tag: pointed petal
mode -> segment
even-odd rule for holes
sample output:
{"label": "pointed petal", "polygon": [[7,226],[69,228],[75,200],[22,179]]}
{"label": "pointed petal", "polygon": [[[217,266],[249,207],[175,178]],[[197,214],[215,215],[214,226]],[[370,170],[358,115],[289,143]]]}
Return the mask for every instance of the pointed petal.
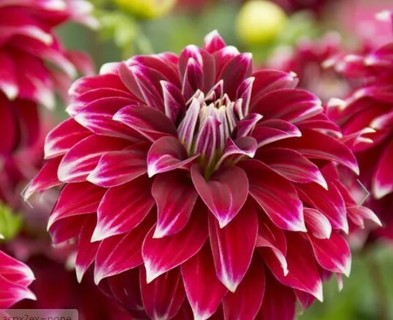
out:
{"label": "pointed petal", "polygon": [[180,90],[173,84],[166,81],[161,81],[162,88],[164,100],[165,114],[173,123],[177,123],[179,116],[183,115],[185,111],[186,104],[183,96]]}
{"label": "pointed petal", "polygon": [[174,125],[171,121],[165,114],[158,110],[152,107],[145,105],[139,105],[135,104],[124,107],[114,114],[113,120],[118,121],[133,129],[138,132],[149,140],[154,141],[164,136],[176,136],[177,134],[176,129]]}
{"label": "pointed petal", "polygon": [[257,259],[255,257],[243,280],[234,293],[228,292],[223,301],[223,307],[225,316],[225,320],[235,320],[239,319],[246,320],[254,320],[256,317],[259,310],[260,310],[265,292],[265,273],[263,264]]}
{"label": "pointed petal", "polygon": [[321,301],[323,300],[322,283],[321,277],[319,273],[317,262],[313,258],[313,254],[312,249],[308,241],[304,239],[302,235],[291,233],[287,233],[288,246],[288,250],[286,258],[288,263],[288,274],[284,276],[281,266],[274,260],[266,261],[267,265],[278,281],[289,287],[303,291],[312,295]]}
{"label": "pointed petal", "polygon": [[83,182],[85,183],[70,184],[66,184],[60,193],[56,204],[48,220],[48,229],[49,231],[53,223],[62,219],[79,215],[96,212],[101,199],[105,192],[105,189],[97,187],[89,183]]}
{"label": "pointed petal", "polygon": [[379,160],[377,165],[377,169],[373,178],[372,191],[374,196],[378,199],[382,198],[388,194],[393,192],[393,172],[392,168],[393,158],[393,141],[391,141],[383,150],[382,154]]}
{"label": "pointed petal", "polygon": [[116,235],[127,232],[136,227],[142,222],[154,206],[154,198],[150,195],[151,183],[147,178],[140,178],[120,186],[111,188],[106,192],[101,201],[97,210],[97,225],[92,237],[92,241],[99,241],[110,237]]}
{"label": "pointed petal", "polygon": [[249,188],[247,176],[243,170],[237,167],[222,168],[213,174],[207,182],[201,174],[197,165],[193,165],[191,169],[191,176],[195,187],[199,195],[210,210],[217,219],[221,228],[225,227],[239,212],[247,199]]}
{"label": "pointed petal", "polygon": [[309,237],[316,259],[320,266],[329,271],[338,273],[342,273],[348,277],[350,273],[351,265],[351,254],[349,246],[346,239],[342,236],[334,232],[329,239],[320,239]]}
{"label": "pointed petal", "polygon": [[149,283],[146,283],[146,274],[143,268],[141,268],[140,277],[140,281],[141,291],[144,307],[149,319],[153,319],[157,320],[162,319],[170,319],[177,314],[185,298],[185,293],[179,269],[172,270],[162,275]]}
{"label": "pointed petal", "polygon": [[[339,140],[322,133],[308,129],[302,129],[302,139],[292,139],[282,142],[282,147],[294,149],[301,153],[308,158],[313,159],[319,159],[337,162],[347,167],[357,174],[359,173],[359,170],[356,159],[352,152]],[[322,149],[321,146],[325,146]]]}
{"label": "pointed petal", "polygon": [[287,275],[288,271],[288,265],[286,260],[287,248],[287,243],[284,231],[278,228],[271,223],[267,221],[262,221],[260,218],[259,223],[259,232],[256,244],[256,247],[260,248],[258,250],[262,257],[265,262],[270,259],[276,260],[279,264],[281,268],[284,275]]}
{"label": "pointed petal", "polygon": [[251,98],[251,111],[254,112],[253,108],[259,101],[266,94],[276,90],[286,88],[291,89],[295,88],[299,80],[293,72],[288,73],[288,72],[281,71],[270,69],[262,69],[253,73],[254,80],[252,93]]}
{"label": "pointed petal", "polygon": [[75,268],[77,277],[79,284],[81,281],[83,276],[95,260],[98,247],[99,243],[93,243],[90,241],[96,222],[96,217],[92,216],[85,220],[85,222],[81,229],[80,234],[79,232],[78,246],[75,264]]}
{"label": "pointed petal", "polygon": [[84,181],[91,171],[93,171],[102,155],[109,151],[116,151],[121,150],[128,146],[129,142],[125,140],[96,135],[92,135],[84,139],[78,143],[63,156],[58,169],[58,177],[60,181],[71,183]]}
{"label": "pointed petal", "polygon": [[226,45],[225,41],[223,39],[220,35],[217,30],[214,30],[206,35],[204,41],[204,47],[208,52],[213,53],[216,51],[223,49]]}
{"label": "pointed petal", "polygon": [[[258,218],[256,210],[252,203],[244,206],[237,216],[226,226],[221,229],[215,217],[209,214],[209,235],[213,257],[217,278],[226,286],[229,291],[234,292],[243,279],[250,265],[254,251],[258,233]],[[246,234],[243,230],[247,230]]]}
{"label": "pointed petal", "polygon": [[227,290],[217,278],[215,274],[211,253],[209,247],[205,246],[200,252],[181,266],[181,272],[187,297],[192,309],[195,320],[206,320],[215,313],[227,291]]}
{"label": "pointed petal", "polygon": [[170,171],[177,169],[185,169],[190,167],[192,162],[198,156],[195,156],[188,158],[187,153],[183,146],[176,137],[163,137],[155,141],[150,148],[147,154],[147,168],[148,176],[151,177],[158,173]]}
{"label": "pointed petal", "polygon": [[304,214],[305,218],[306,226],[309,232],[315,237],[319,239],[329,239],[331,235],[332,231],[332,227],[329,221],[322,213],[317,210],[310,208],[304,208]]}
{"label": "pointed petal", "polygon": [[62,183],[58,180],[57,173],[58,167],[62,158],[60,157],[48,160],[42,167],[38,173],[28,185],[23,193],[24,200],[27,201],[31,195],[37,192],[44,191],[48,189],[61,184]]}
{"label": "pointed petal", "polygon": [[297,151],[285,148],[270,148],[267,150],[261,150],[258,154],[258,158],[266,164],[277,173],[289,180],[298,183],[303,183],[314,182],[320,185],[326,189],[327,185],[324,177],[317,166]]}
{"label": "pointed petal", "polygon": [[143,264],[142,254],[141,252],[142,244],[148,231],[152,227],[153,221],[152,215],[146,219],[138,226],[129,232],[121,235],[117,235],[104,240],[99,245],[95,263],[94,276],[94,281],[97,285],[102,279],[119,274]]}
{"label": "pointed petal", "polygon": [[62,122],[49,132],[45,140],[45,159],[53,158],[64,154],[75,145],[91,134],[89,131],[77,123],[74,119],[70,118]]}
{"label": "pointed petal", "polygon": [[160,238],[178,233],[186,226],[190,218],[196,202],[198,198],[198,194],[195,190],[191,180],[187,177],[179,174],[175,172],[167,173],[161,174],[155,178],[152,187],[151,193],[156,202],[157,208],[157,223],[153,237],[156,238]]}
{"label": "pointed petal", "polygon": [[135,100],[125,97],[112,96],[108,97],[104,97],[87,103],[81,108],[78,111],[73,117],[79,124],[93,133],[98,134],[126,139],[132,141],[138,138],[140,135],[127,125],[113,120],[113,116],[124,107],[135,103]]}
{"label": "pointed petal", "polygon": [[312,206],[327,217],[330,222],[333,229],[340,229],[346,233],[348,233],[348,229],[349,229],[345,203],[343,198],[336,186],[332,182],[328,181],[328,189],[325,189],[318,185],[313,183],[298,185],[298,189],[300,197],[311,206]]}
{"label": "pointed petal", "polygon": [[288,121],[294,124],[323,112],[321,102],[318,97],[305,90],[295,89],[281,89],[279,90],[275,90],[266,94],[255,104],[251,110],[251,112],[262,114],[265,119],[280,119]]}
{"label": "pointed petal", "polygon": [[[296,231],[306,231],[303,212],[303,206],[297,194],[295,187],[287,180],[281,177],[260,161],[254,160],[245,160],[240,163],[246,172],[250,182],[250,194],[257,202],[271,220],[276,226],[285,230]],[[285,198],[285,203],[282,202]]]}
{"label": "pointed petal", "polygon": [[280,140],[296,137],[301,137],[302,134],[298,128],[294,125],[289,122],[283,120],[277,119],[272,119],[270,120],[262,121],[258,123],[250,135],[255,138],[258,143],[258,148]]}
{"label": "pointed petal", "polygon": [[186,227],[176,234],[157,239],[153,238],[155,227],[152,228],[147,235],[143,244],[142,253],[147,275],[147,282],[150,282],[162,274],[180,265],[194,256],[202,247],[208,238],[206,209],[201,205],[197,205],[192,213],[192,217]]}
{"label": "pointed petal", "polygon": [[137,178],[147,172],[146,163],[146,152],[140,149],[136,146],[132,146],[120,151],[114,151],[103,154],[99,160],[97,165],[94,170],[90,172],[86,179],[88,181],[96,185],[107,188],[121,185]]}

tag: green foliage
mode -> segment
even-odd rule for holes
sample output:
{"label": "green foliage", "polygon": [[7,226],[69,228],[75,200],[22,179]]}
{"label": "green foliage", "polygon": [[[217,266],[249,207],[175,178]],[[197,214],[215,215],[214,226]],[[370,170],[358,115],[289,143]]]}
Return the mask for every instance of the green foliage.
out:
{"label": "green foliage", "polygon": [[6,241],[13,239],[18,233],[19,232],[22,225],[22,219],[20,215],[13,212],[9,207],[2,203],[0,203],[0,238]]}

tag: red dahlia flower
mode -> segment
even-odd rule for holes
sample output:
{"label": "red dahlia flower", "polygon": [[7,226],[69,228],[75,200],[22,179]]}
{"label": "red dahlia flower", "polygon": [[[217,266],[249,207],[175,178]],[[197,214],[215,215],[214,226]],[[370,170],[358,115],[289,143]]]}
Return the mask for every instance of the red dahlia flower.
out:
{"label": "red dahlia flower", "polygon": [[63,187],[49,220],[48,229],[55,244],[75,238],[78,243],[76,267],[79,280],[93,264],[95,281],[138,318],[167,319],[206,319],[212,316],[229,319],[252,319],[259,317],[270,319],[290,319],[294,317],[296,298],[307,308],[315,298],[322,300],[322,281],[332,274],[348,275],[350,267],[350,250],[343,234],[347,233],[351,224],[361,225],[364,219],[376,219],[372,212],[356,205],[345,188],[338,180],[333,164],[338,163],[357,171],[356,158],[338,138],[340,131],[324,114],[319,99],[307,91],[295,89],[297,80],[293,74],[272,70],[252,71],[251,55],[226,44],[215,31],[206,37],[204,49],[191,45],[185,48],[179,56],[171,53],[134,57],[125,62],[105,65],[98,76],[82,78],[73,85],[70,91],[72,101],[67,110],[71,117],[52,130],[47,137],[45,148],[46,163],[27,190],[25,196],[59,185]]}
{"label": "red dahlia flower", "polygon": [[306,39],[299,42],[296,47],[292,49],[285,47],[279,47],[273,55],[269,62],[269,66],[282,70],[295,72],[299,78],[299,87],[309,90],[318,95],[325,104],[331,97],[345,97],[348,93],[350,88],[347,80],[338,73],[332,68],[326,68],[324,63],[329,62],[329,58],[343,55],[340,37],[337,33],[328,33],[320,39]]}
{"label": "red dahlia flower", "polygon": [[55,106],[54,91],[64,95],[72,81],[72,77],[76,75],[76,69],[90,73],[91,65],[86,56],[81,53],[68,51],[64,49],[54,31],[55,27],[72,20],[92,25],[96,22],[86,14],[91,10],[90,4],[83,0],[77,1],[49,0],[45,1],[35,0],[2,0],[0,4],[0,125],[8,136],[0,141],[0,200],[6,202],[14,207],[15,199],[10,199],[15,193],[15,186],[21,179],[22,172],[18,172],[18,153],[23,153],[25,148],[33,148],[38,141],[42,128],[40,127],[41,117],[38,105],[41,104],[49,108]]}
{"label": "red dahlia flower", "polygon": [[34,279],[34,276],[30,269],[24,264],[18,261],[4,253],[5,252],[0,251],[0,309],[5,309],[10,307],[17,302],[23,299],[35,299],[35,295],[28,289],[28,287]]}
{"label": "red dahlia flower", "polygon": [[80,53],[67,51],[63,48],[53,29],[65,22],[73,20],[93,25],[95,20],[85,14],[91,9],[88,3],[83,0],[78,1],[50,0],[45,1],[33,0],[3,0],[0,4],[0,90],[11,100],[18,98],[26,99],[52,108],[55,102],[53,94],[55,90],[62,93],[67,89],[73,77],[76,73],[76,68],[83,70],[90,69],[86,56]]}
{"label": "red dahlia flower", "polygon": [[338,105],[333,110],[340,126],[349,143],[354,150],[360,166],[360,178],[365,187],[370,190],[372,196],[367,203],[380,217],[385,227],[374,232],[372,237],[379,235],[393,239],[393,173],[392,169],[393,155],[393,41],[370,53],[362,55],[348,55],[341,61],[337,62],[338,69],[350,79],[358,80],[360,84],[344,101],[334,101],[331,106]]}

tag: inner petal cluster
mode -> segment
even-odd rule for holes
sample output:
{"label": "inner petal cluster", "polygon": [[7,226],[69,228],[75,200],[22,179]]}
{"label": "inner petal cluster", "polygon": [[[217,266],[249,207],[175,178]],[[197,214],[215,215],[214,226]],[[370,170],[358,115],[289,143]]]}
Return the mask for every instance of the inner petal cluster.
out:
{"label": "inner petal cluster", "polygon": [[248,108],[244,105],[242,97],[232,101],[223,91],[223,82],[221,79],[206,95],[198,89],[188,102],[185,115],[177,129],[180,141],[185,147],[189,156],[199,155],[199,163],[204,169],[207,176],[215,170],[218,163],[224,152],[228,138],[232,137],[238,121],[243,119]]}

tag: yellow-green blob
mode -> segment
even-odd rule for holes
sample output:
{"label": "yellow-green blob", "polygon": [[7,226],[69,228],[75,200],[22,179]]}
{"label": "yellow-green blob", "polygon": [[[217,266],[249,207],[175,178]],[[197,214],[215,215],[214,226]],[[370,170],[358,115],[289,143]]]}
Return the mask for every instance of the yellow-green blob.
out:
{"label": "yellow-green blob", "polygon": [[175,6],[176,0],[114,0],[118,7],[127,12],[139,18],[146,19],[153,19],[161,17],[165,15]]}
{"label": "yellow-green blob", "polygon": [[0,202],[0,239],[5,240],[5,241],[10,240],[16,236],[20,230],[20,229],[22,225],[22,219],[20,215],[13,212],[12,211],[9,207],[4,204]]}
{"label": "yellow-green blob", "polygon": [[251,45],[257,45],[266,43],[273,40],[283,28],[287,20],[287,17],[284,11],[279,6],[272,2],[260,0],[253,0],[245,3],[241,8],[237,17],[236,24],[236,29],[239,39],[246,44]]}

